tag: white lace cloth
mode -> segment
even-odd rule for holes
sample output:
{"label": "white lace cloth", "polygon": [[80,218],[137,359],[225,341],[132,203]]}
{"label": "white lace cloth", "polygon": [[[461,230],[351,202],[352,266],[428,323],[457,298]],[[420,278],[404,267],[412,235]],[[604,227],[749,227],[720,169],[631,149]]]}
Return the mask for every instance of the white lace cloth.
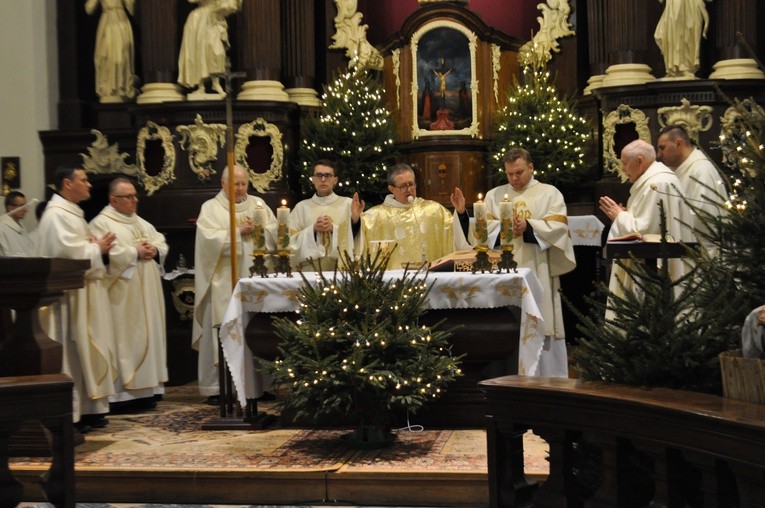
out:
{"label": "white lace cloth", "polygon": [[[544,343],[544,323],[537,301],[541,300],[543,289],[536,277],[528,268],[521,268],[517,274],[473,274],[468,272],[444,273],[430,273],[427,280],[433,283],[428,299],[428,309],[443,309],[492,308],[516,306],[521,308],[519,356],[518,373],[525,375],[536,375]],[[264,391],[262,376],[256,370],[256,362],[245,340],[245,328],[254,313],[263,312],[267,313],[295,311],[298,307],[297,300],[298,290],[304,280],[298,273],[291,277],[253,278],[242,279],[237,283],[220,329],[220,338],[225,358],[231,374],[239,402],[245,407],[248,399],[259,397]],[[386,273],[385,279],[401,278],[403,271],[393,270]],[[309,277],[309,283],[315,282]]]}

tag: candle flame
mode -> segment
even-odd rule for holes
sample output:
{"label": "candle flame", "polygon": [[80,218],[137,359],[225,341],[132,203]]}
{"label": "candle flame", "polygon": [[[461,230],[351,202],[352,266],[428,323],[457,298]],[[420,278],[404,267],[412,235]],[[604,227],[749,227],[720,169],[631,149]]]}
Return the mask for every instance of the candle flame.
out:
{"label": "candle flame", "polygon": [[287,204],[287,200],[286,199],[282,199],[281,201],[281,205],[284,206],[288,205]]}
{"label": "candle flame", "polygon": [[478,196],[478,201],[481,201],[483,196],[482,193],[479,193]]}
{"label": "candle flame", "polygon": [[504,194],[504,200],[508,200],[508,194]]}

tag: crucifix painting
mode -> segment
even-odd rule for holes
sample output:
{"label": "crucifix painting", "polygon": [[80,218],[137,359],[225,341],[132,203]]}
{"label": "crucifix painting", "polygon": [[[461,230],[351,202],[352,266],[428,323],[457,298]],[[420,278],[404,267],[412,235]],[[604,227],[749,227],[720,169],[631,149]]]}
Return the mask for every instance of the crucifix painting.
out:
{"label": "crucifix painting", "polygon": [[415,98],[415,128],[418,135],[454,134],[461,131],[469,130],[475,122],[475,94],[473,88],[475,68],[474,58],[470,42],[472,34],[463,27],[453,23],[441,22],[423,27],[413,38],[413,48],[416,48],[415,63],[415,80],[417,91]]}

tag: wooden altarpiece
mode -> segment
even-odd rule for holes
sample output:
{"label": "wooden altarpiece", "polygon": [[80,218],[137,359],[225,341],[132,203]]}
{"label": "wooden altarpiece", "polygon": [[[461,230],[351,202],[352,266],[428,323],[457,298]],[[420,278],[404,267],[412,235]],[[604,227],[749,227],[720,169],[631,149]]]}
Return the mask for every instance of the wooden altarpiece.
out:
{"label": "wooden altarpiece", "polygon": [[517,55],[521,42],[487,26],[479,16],[460,5],[448,3],[424,5],[409,17],[383,48],[386,96],[397,118],[401,152],[417,173],[418,195],[450,206],[450,195],[455,187],[461,187],[469,204],[491,187],[485,162],[485,156],[496,113],[506,102],[507,85],[518,72]]}

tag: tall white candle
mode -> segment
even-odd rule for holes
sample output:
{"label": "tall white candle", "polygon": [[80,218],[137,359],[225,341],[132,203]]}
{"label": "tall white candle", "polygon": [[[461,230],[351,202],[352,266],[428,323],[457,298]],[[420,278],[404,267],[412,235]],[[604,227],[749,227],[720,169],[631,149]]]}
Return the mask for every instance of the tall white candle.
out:
{"label": "tall white candle", "polygon": [[281,253],[289,250],[289,220],[290,210],[287,206],[287,202],[283,199],[281,202],[281,206],[277,208],[277,221],[278,225],[277,238],[277,253]]}
{"label": "tall white candle", "polygon": [[487,217],[487,209],[486,204],[482,200],[482,195],[478,194],[478,200],[473,204],[473,208],[475,219],[475,228],[474,235],[476,242],[476,247],[481,248],[488,248],[488,233],[486,215]]}
{"label": "tall white candle", "polygon": [[253,230],[252,234],[253,252],[254,255],[261,255],[265,254],[265,227],[267,219],[266,210],[259,204],[255,209],[253,220]]}
{"label": "tall white candle", "polygon": [[511,245],[513,241],[513,217],[512,202],[508,200],[507,194],[505,194],[503,199],[500,203],[499,207],[500,211],[500,245]]}

